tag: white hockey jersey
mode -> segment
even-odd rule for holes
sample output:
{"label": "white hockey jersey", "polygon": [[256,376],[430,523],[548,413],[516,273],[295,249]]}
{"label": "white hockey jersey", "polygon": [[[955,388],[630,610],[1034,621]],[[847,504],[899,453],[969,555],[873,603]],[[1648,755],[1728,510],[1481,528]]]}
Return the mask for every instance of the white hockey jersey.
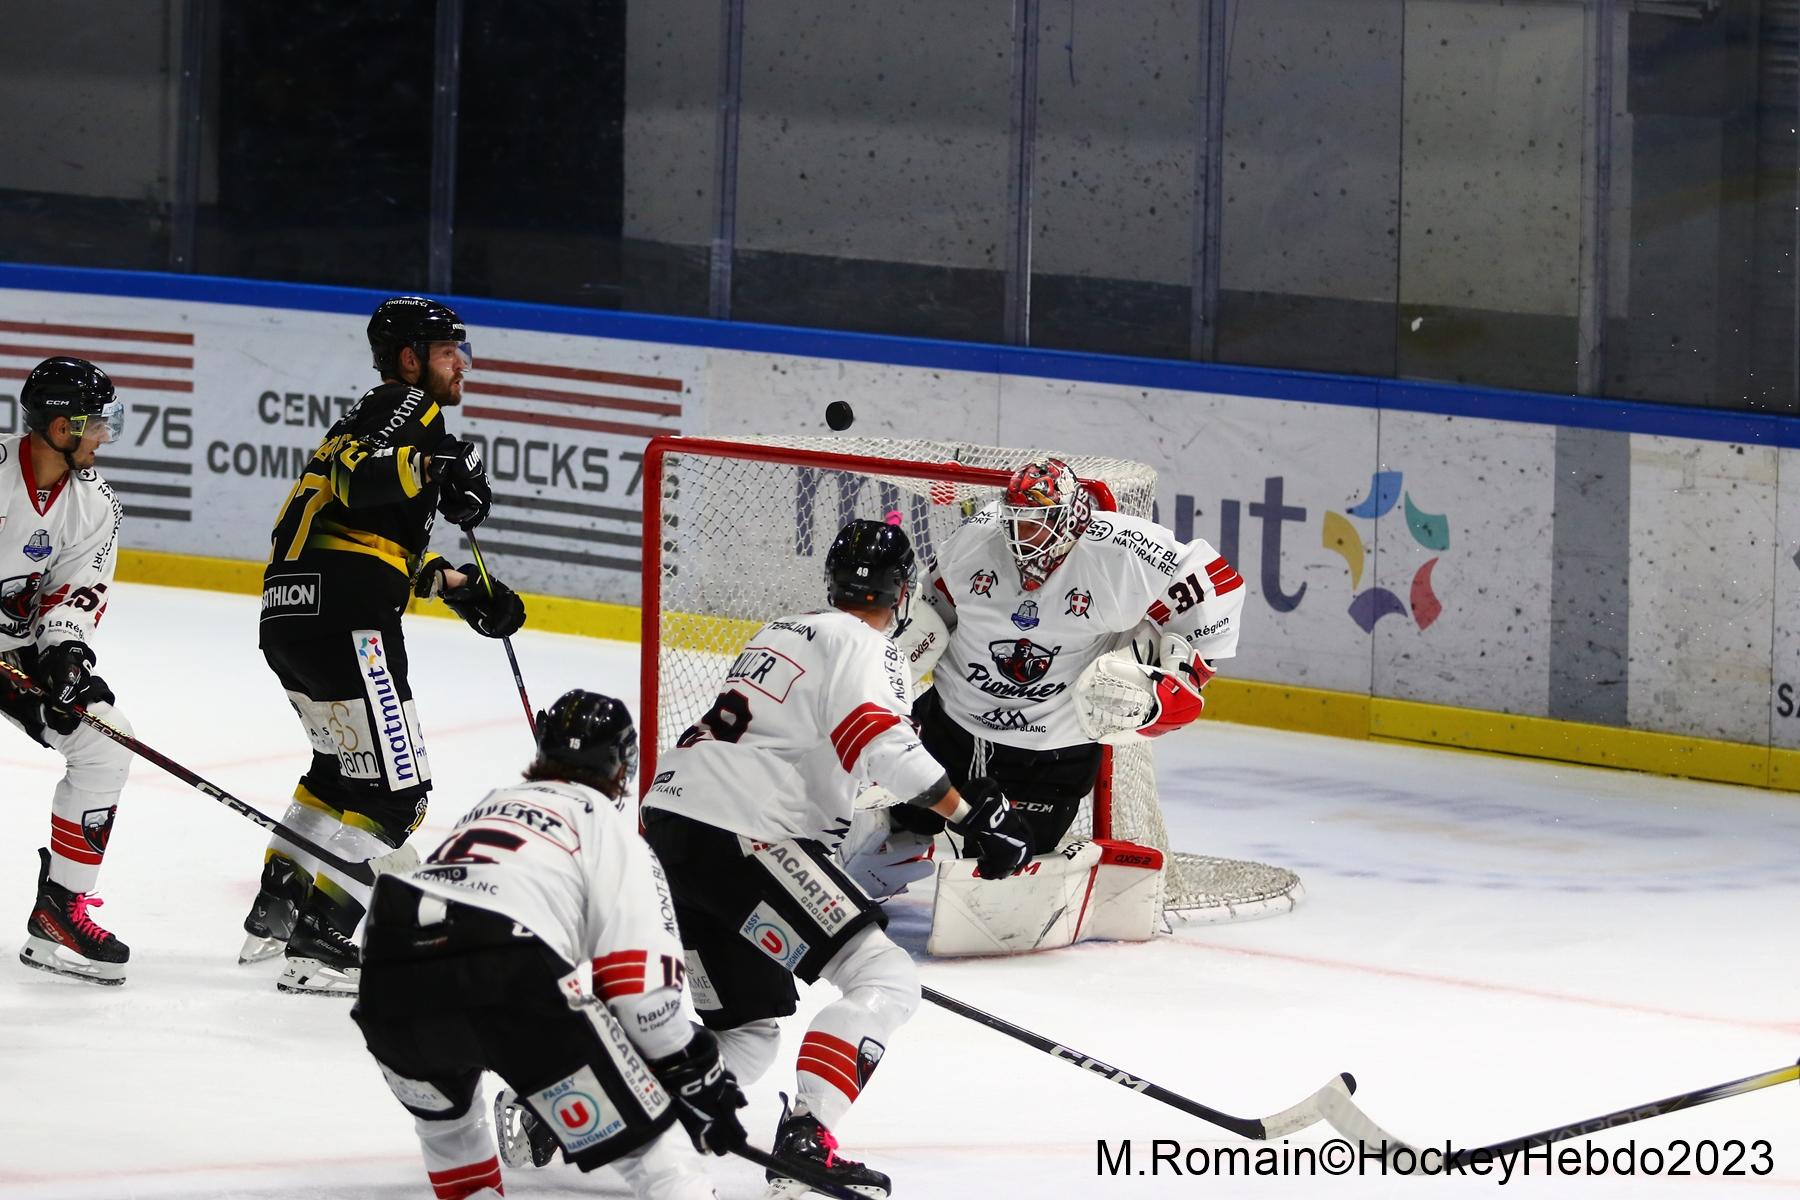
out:
{"label": "white hockey jersey", "polygon": [[429,857],[406,878],[426,894],[503,914],[531,931],[572,966],[593,963],[595,991],[611,1000],[681,983],[685,967],[671,896],[660,864],[638,833],[636,809],[629,793],[616,802],[593,788],[570,782],[538,781],[494,790],[468,812]]}
{"label": "white hockey jersey", "polygon": [[104,612],[113,578],[123,509],[112,490],[93,468],[72,473],[51,489],[40,488],[33,476],[26,435],[0,442],[0,652],[34,644],[43,649],[73,639],[92,645],[94,630]]}
{"label": "white hockey jersey", "polygon": [[1085,667],[1100,655],[1119,648],[1144,621],[1185,636],[1195,653],[1209,660],[1234,656],[1245,594],[1239,573],[1203,539],[1182,544],[1162,525],[1116,512],[1096,512],[1076,545],[1039,590],[1024,590],[1004,533],[998,502],[981,509],[943,543],[923,596],[952,630],[948,645],[935,667],[934,685],[949,715],[965,728],[999,745],[1048,750],[1086,743],[1072,700],[1073,686]]}
{"label": "white hockey jersey", "polygon": [[662,757],[644,803],[758,840],[816,839],[834,848],[850,829],[855,796],[871,781],[906,799],[923,794],[944,778],[945,772],[923,747],[909,720],[912,686],[893,640],[850,613],[828,610],[773,620],[753,635],[728,672],[715,705]]}

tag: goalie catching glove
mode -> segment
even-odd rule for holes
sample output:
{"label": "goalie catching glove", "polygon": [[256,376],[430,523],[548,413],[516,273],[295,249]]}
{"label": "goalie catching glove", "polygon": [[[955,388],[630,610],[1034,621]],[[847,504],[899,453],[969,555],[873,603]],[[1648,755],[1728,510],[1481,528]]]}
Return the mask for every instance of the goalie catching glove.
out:
{"label": "goalie catching glove", "polygon": [[1130,646],[1100,656],[1081,673],[1075,685],[1075,710],[1084,735],[1094,741],[1114,745],[1160,735],[1195,721],[1205,708],[1201,690],[1216,672],[1176,633],[1158,633],[1134,638]]}
{"label": "goalie catching glove", "polygon": [[648,1064],[676,1104],[676,1114],[699,1152],[723,1155],[745,1145],[747,1136],[735,1112],[748,1103],[733,1074],[724,1066],[716,1037],[708,1030],[696,1024],[692,1040],[680,1052]]}
{"label": "goalie catching glove", "polygon": [[971,809],[962,820],[949,822],[949,827],[966,838],[976,850],[977,873],[981,878],[991,880],[1006,878],[1023,865],[1034,853],[1030,829],[1024,818],[1009,802],[993,778],[979,777],[971,780],[960,793]]}
{"label": "goalie catching glove", "polygon": [[462,585],[455,587],[446,586],[445,573],[451,569],[448,560],[435,555],[423,566],[414,586],[414,594],[421,598],[439,598],[478,633],[490,638],[505,638],[517,631],[524,623],[525,613],[522,601],[513,590],[490,576],[484,585],[474,564],[466,564],[460,571],[466,577]]}

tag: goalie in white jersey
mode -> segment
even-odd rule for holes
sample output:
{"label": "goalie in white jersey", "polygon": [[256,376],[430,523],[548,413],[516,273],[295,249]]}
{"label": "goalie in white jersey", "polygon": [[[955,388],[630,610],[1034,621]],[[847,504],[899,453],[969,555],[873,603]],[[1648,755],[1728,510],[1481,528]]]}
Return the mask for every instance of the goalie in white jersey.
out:
{"label": "goalie in white jersey", "polygon": [[[699,1015],[719,1036],[727,1065],[748,1084],[768,1070],[779,1047],[777,1019],[797,1010],[795,980],[829,979],[843,994],[814,1017],[798,1050],[796,1099],[777,1130],[774,1155],[811,1167],[869,1196],[888,1195],[889,1177],[838,1155],[832,1133],[880,1062],[891,1035],[918,1007],[921,988],[910,956],[885,935],[882,910],[842,872],[831,853],[849,829],[855,795],[872,779],[917,808],[948,818],[979,849],[984,876],[1006,878],[1031,854],[1022,821],[988,780],[970,785],[965,801],[906,720],[912,688],[890,632],[903,620],[912,590],[914,554],[903,530],[877,521],[853,521],[838,534],[825,558],[828,609],[777,619],[757,630],[726,675],[716,702],[662,760],[644,802],[645,835],[669,873]],[[805,1185],[774,1173],[768,1197],[802,1196]]]}
{"label": "goalie in white jersey", "polygon": [[[1034,843],[1045,854],[1057,847],[1098,777],[1102,744],[1156,737],[1196,720],[1204,707],[1201,690],[1214,673],[1213,661],[1235,655],[1244,594],[1239,573],[1203,539],[1182,543],[1161,525],[1125,514],[1095,511],[1082,482],[1064,461],[1050,458],[1026,464],[1013,474],[1002,498],[978,511],[941,546],[918,619],[903,639],[916,677],[934,668],[934,685],[912,709],[926,746],[956,780],[993,777],[1029,821]],[[930,817],[895,808],[894,824],[921,834],[936,832]]]}
{"label": "goalie in white jersey", "polygon": [[[636,735],[623,704],[596,693],[574,690],[536,718],[538,754],[520,785],[490,792],[410,876],[382,875],[372,894],[354,1017],[394,1094],[412,1115],[437,1200],[499,1197],[502,1166],[545,1165],[556,1151],[585,1171],[610,1163],[627,1179],[637,1200],[713,1200],[715,1193],[670,1127],[679,1118],[698,1148],[721,1154],[745,1143],[735,1112],[745,1102],[711,1035],[682,1017],[684,967],[671,899],[661,868],[639,835],[629,785],[636,767]],[[494,1070],[510,1087],[495,1102],[502,1121],[498,1156],[481,1093],[482,1069]]]}
{"label": "goalie in white jersey", "polygon": [[0,443],[0,658],[28,674],[49,700],[0,680],[0,712],[36,741],[62,755],[67,768],[53,795],[49,847],[40,850],[37,895],[20,958],[26,965],[102,984],[123,984],[130,950],[96,922],[88,910],[102,903],[93,893],[130,763],[130,752],[87,725],[68,706],[75,703],[126,734],[132,731],[103,680],[89,671],[96,659],[92,644],[112,583],[123,508],[94,468],[98,448],[121,432],[124,410],[106,373],[85,360],[58,356],[40,363],[27,378],[18,399],[27,433]]}

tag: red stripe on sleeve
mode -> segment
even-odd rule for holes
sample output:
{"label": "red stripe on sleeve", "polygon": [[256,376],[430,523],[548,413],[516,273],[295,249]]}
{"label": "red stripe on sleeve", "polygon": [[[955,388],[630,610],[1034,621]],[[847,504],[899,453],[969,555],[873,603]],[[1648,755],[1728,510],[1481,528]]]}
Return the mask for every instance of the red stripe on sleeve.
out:
{"label": "red stripe on sleeve", "polygon": [[899,724],[902,718],[893,712],[872,703],[861,704],[842,720],[831,735],[833,746],[845,771],[852,772],[863,750],[871,740],[882,732]]}
{"label": "red stripe on sleeve", "polygon": [[1151,605],[1147,611],[1147,617],[1159,625],[1167,622],[1171,615],[1171,611],[1165,603],[1159,600]]}
{"label": "red stripe on sleeve", "polygon": [[647,951],[639,949],[615,952],[592,961],[595,992],[604,999],[613,999],[621,996],[642,994],[646,989]]}
{"label": "red stripe on sleeve", "polygon": [[1216,595],[1226,594],[1243,585],[1243,579],[1224,557],[1220,557],[1205,566]]}

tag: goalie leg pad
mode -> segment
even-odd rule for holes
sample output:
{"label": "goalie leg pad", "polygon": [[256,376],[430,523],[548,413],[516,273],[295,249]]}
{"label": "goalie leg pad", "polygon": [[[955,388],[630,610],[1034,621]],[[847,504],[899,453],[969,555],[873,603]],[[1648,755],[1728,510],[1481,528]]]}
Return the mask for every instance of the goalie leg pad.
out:
{"label": "goalie leg pad", "polygon": [[1036,857],[1009,880],[981,881],[968,859],[940,865],[928,953],[941,957],[1024,953],[1062,947],[1084,940],[1105,939],[1143,941],[1153,936],[1162,906],[1162,854],[1154,849],[1118,841],[1072,842],[1056,853]]}

